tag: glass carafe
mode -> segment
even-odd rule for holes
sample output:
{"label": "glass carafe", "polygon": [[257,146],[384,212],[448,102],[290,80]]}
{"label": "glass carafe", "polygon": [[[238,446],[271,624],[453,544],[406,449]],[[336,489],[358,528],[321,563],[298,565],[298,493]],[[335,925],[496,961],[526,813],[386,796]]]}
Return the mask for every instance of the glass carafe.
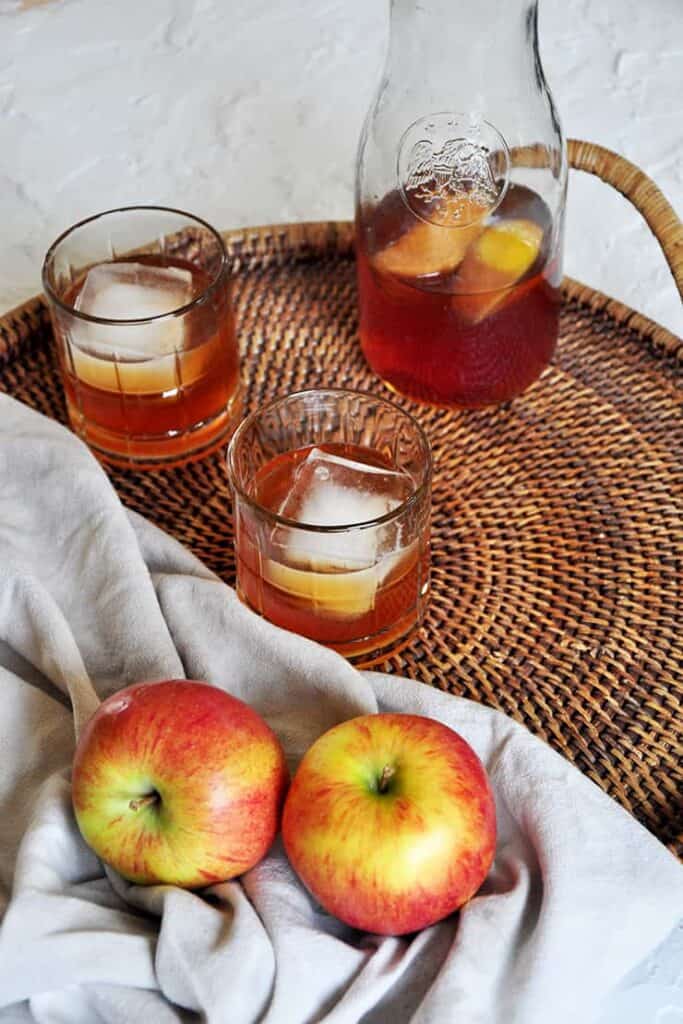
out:
{"label": "glass carafe", "polygon": [[551,359],[557,342],[563,218],[566,187],[566,152],[560,124],[543,72],[538,47],[536,0],[392,0],[389,48],[384,73],[360,138],[356,182],[356,222],[361,344],[368,363],[390,388],[417,400],[444,406],[475,407],[508,401],[535,381]]}

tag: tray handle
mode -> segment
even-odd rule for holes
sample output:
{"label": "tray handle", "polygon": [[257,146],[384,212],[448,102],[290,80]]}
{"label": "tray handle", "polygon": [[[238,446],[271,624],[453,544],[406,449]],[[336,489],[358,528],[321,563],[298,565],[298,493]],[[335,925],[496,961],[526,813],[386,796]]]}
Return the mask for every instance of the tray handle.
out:
{"label": "tray handle", "polygon": [[616,189],[631,202],[644,218],[660,245],[677,286],[679,294],[683,296],[683,226],[674,209],[654,182],[634,164],[616,153],[600,145],[574,139],[568,139],[568,161],[572,168],[593,174]]}

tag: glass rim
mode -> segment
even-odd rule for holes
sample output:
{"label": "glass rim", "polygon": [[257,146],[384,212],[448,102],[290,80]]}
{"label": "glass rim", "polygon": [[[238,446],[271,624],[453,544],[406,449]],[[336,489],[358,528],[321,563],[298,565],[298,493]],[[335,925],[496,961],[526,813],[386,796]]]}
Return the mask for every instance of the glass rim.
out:
{"label": "glass rim", "polygon": [[[234,490],[245,503],[275,524],[319,534],[335,534],[379,526],[391,522],[420,501],[431,484],[433,465],[431,446],[425,430],[414,416],[389,399],[358,389],[331,388],[308,388],[274,399],[261,408],[256,409],[243,419],[233,434],[227,449],[226,460],[229,480]],[[411,422],[422,442],[426,455],[421,481],[414,491],[394,509],[376,518],[335,526],[330,526],[300,522],[281,515],[266,507],[256,500],[237,482],[234,467],[236,446],[243,434],[261,416],[293,399],[320,394],[336,396],[356,396],[386,405]]]}
{"label": "glass rim", "polygon": [[[112,208],[86,217],[68,227],[50,245],[44,258],[41,271],[41,277],[44,290],[49,300],[70,315],[86,322],[110,326],[119,326],[147,324],[181,316],[193,308],[206,301],[207,297],[217,288],[228,272],[228,256],[225,244],[219,232],[208,222],[199,216],[177,208],[158,205],[139,204]],[[212,280],[191,301],[164,313],[142,318],[113,318],[99,317],[76,309],[73,305],[66,302],[56,293],[49,279],[48,270],[58,248],[64,240],[80,228],[113,214],[139,212],[139,211],[169,213],[183,217],[195,222],[208,230],[218,243],[221,259],[220,266]]]}

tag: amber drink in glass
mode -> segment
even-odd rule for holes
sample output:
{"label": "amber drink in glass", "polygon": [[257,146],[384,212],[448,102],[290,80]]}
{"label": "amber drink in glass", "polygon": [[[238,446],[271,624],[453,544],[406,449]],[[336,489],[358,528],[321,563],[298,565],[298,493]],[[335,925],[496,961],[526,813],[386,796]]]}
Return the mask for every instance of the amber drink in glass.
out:
{"label": "amber drink in glass", "polygon": [[251,415],[236,431],[227,456],[234,495],[234,521],[238,594],[247,605],[277,625],[330,646],[360,665],[377,662],[408,641],[422,620],[429,587],[429,527],[431,464],[429,444],[417,421],[390,402],[357,392],[332,389],[303,392],[281,399]]}
{"label": "amber drink in glass", "polygon": [[109,211],[74,226],[56,241],[46,256],[43,272],[63,377],[68,414],[73,428],[105,462],[139,468],[153,468],[182,463],[202,456],[221,445],[233,430],[240,410],[240,372],[226,252],[219,234],[204,221],[179,211],[153,207],[138,207]]}

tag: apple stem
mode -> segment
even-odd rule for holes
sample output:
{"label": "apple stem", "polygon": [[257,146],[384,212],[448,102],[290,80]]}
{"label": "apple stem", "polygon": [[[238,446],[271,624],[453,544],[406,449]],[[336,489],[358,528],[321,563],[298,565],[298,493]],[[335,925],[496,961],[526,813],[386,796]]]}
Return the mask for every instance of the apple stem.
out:
{"label": "apple stem", "polygon": [[129,802],[129,808],[134,811],[137,811],[158,802],[158,793],[154,792],[140,798],[134,799]]}
{"label": "apple stem", "polygon": [[383,767],[378,783],[378,793],[384,793],[387,791],[390,780],[394,777],[396,771],[394,767],[388,764]]}

